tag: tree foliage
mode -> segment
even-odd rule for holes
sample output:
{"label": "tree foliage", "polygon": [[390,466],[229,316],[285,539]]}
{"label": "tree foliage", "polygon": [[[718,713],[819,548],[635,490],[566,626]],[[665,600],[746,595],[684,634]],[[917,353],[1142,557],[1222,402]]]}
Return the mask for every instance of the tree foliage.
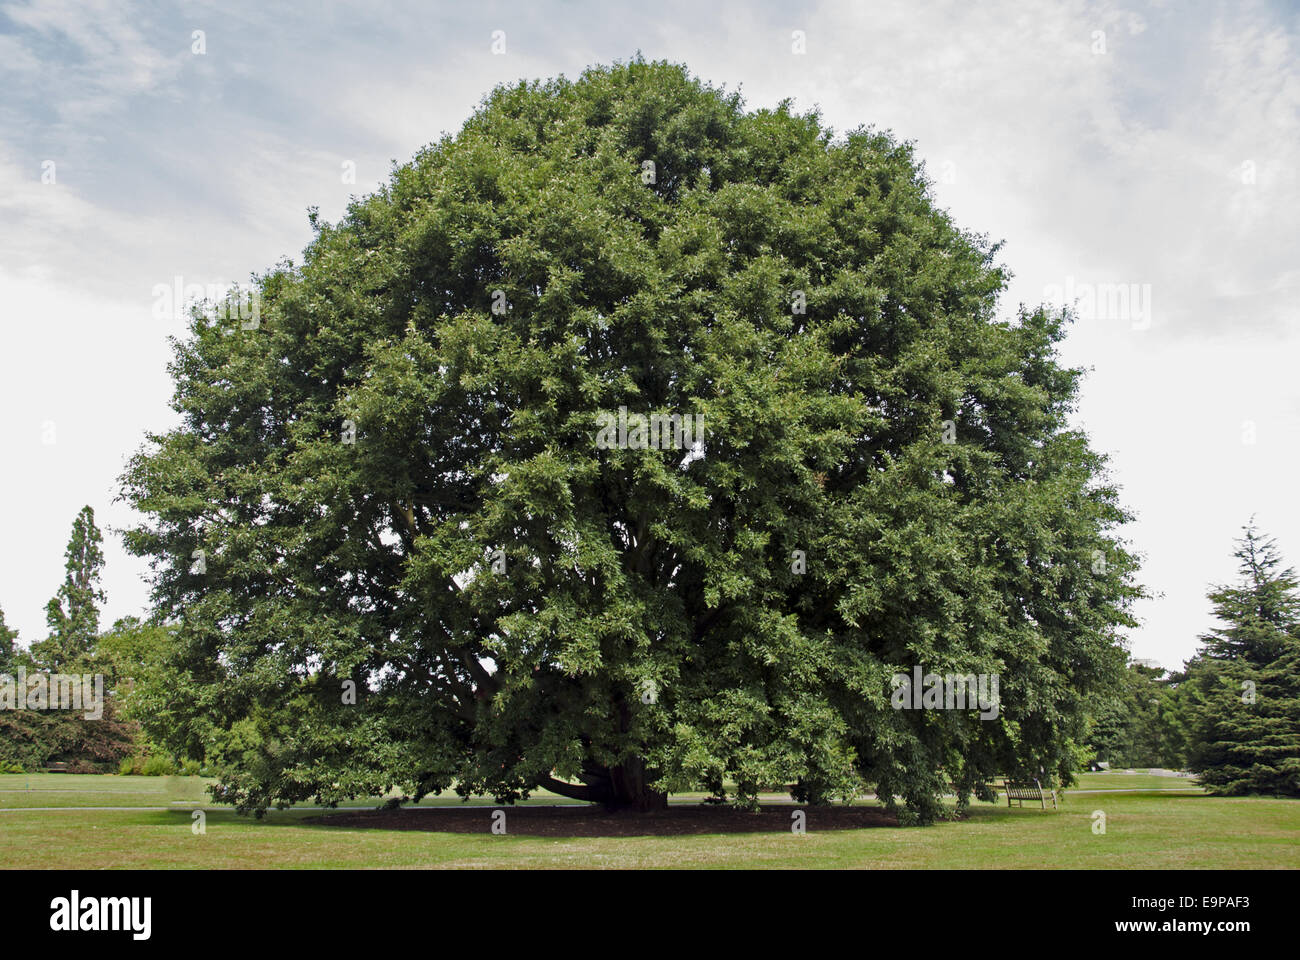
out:
{"label": "tree foliage", "polygon": [[1094,707],[1087,744],[1095,760],[1106,761],[1113,766],[1182,768],[1185,762],[1185,736],[1183,731],[1177,674],[1166,677],[1164,669],[1130,661],[1120,683],[1101,692]]}
{"label": "tree foliage", "polygon": [[1260,532],[1253,520],[1244,529],[1234,553],[1239,562],[1239,584],[1218,586],[1208,594],[1216,617],[1223,625],[1202,636],[1201,657],[1212,660],[1243,660],[1258,666],[1270,663],[1285,651],[1300,631],[1300,583],[1293,568],[1285,567],[1276,541]]}
{"label": "tree foliage", "polygon": [[[1006,281],[992,246],[936,210],[909,146],[868,128],[837,137],[812,114],[757,110],[667,64],[636,61],[565,79],[497,88],[460,130],[423,150],[335,225],[320,223],[300,265],[285,262],[257,280],[261,315],[255,330],[200,312],[174,355],[178,429],[151,438],[124,475],[124,495],[150,519],[128,535],[130,549],[153,560],[159,613],[177,622],[169,741],[177,754],[222,753],[224,794],[249,810],[316,797],[327,803],[396,786],[416,797],[448,789],[514,800],[540,787],[591,800],[653,807],[669,792],[706,789],[751,805],[760,787],[785,784],[813,803],[856,792],[865,783],[927,820],[953,785],[964,802],[998,772],[1068,777],[1084,731],[1086,698],[1123,668],[1115,629],[1127,623],[1135,563],[1112,531],[1126,519],[1099,457],[1067,422],[1081,374],[1056,361],[1066,318],[1036,309],[999,321],[995,306]],[[982,722],[974,712],[892,710],[891,677],[913,667],[1001,676],[1001,714]],[[596,446],[599,417],[618,410],[704,417],[704,456],[677,449]]]}
{"label": "tree foliage", "polygon": [[103,566],[102,535],[96,525],[92,507],[84,506],[74,520],[73,528],[65,553],[65,580],[46,607],[48,637],[32,645],[32,655],[41,667],[56,671],[73,668],[91,654],[99,632],[99,606],[105,598],[99,581]]}
{"label": "tree foliage", "polygon": [[1222,626],[1205,635],[1201,653],[1188,667],[1188,681],[1183,686],[1183,710],[1188,724],[1189,766],[1212,791],[1233,795],[1255,793],[1300,796],[1300,591],[1294,570],[1285,566],[1275,541],[1260,534],[1253,522],[1247,526],[1234,554],[1239,560],[1240,579],[1237,585],[1216,587],[1209,595]]}
{"label": "tree foliage", "polygon": [[0,673],[7,673],[16,668],[15,645],[19,632],[8,627],[2,610],[0,610]]}
{"label": "tree foliage", "polygon": [[106,662],[99,647],[99,606],[106,599],[99,583],[103,566],[102,535],[95,523],[93,508],[85,506],[76,515],[65,553],[65,579],[46,609],[49,634],[25,651],[13,651],[12,642],[17,633],[6,629],[0,613],[0,673],[10,674],[25,703],[22,709],[0,710],[0,764],[13,765],[30,772],[55,762],[66,764],[71,772],[87,773],[115,771],[120,759],[132,752],[137,728],[121,716],[111,690],[114,676],[110,670],[101,685],[104,695],[100,717],[88,717],[89,703],[84,710],[60,708],[33,708],[26,706],[28,686],[18,688],[15,675],[20,667],[25,669],[28,685],[37,673],[74,675],[91,678],[106,671]]}
{"label": "tree foliage", "polygon": [[64,763],[70,773],[115,773],[122,758],[130,755],[135,748],[136,726],[123,718],[114,699],[106,696],[101,717],[89,719],[81,712],[65,710],[0,710],[0,765],[14,765],[27,772],[35,772],[52,763]]}

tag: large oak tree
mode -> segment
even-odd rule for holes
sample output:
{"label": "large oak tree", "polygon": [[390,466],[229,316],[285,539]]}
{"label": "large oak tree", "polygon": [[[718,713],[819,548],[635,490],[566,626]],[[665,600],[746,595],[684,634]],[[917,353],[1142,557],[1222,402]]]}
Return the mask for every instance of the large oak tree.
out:
{"label": "large oak tree", "polygon": [[[316,797],[327,803],[395,786],[414,796],[449,789],[515,800],[538,788],[613,805],[659,806],[669,792],[702,789],[752,805],[759,788],[788,784],[809,803],[874,789],[926,820],[954,786],[964,804],[998,772],[1069,778],[1091,693],[1117,676],[1135,563],[1113,533],[1125,519],[1099,457],[1067,422],[1081,375],[1056,361],[1066,318],[1035,308],[1001,320],[995,310],[1006,279],[993,246],[937,211],[909,147],[868,128],[835,137],[814,114],[745,109],[740,98],[700,83],[679,66],[635,61],[567,79],[497,88],[457,133],[426,148],[333,226],[320,221],[303,259],[260,276],[258,325],[206,312],[175,350],[177,429],[151,438],[124,476],[125,496],[148,517],[128,543],[154,560],[159,613],[178,622],[175,693],[165,733],[178,753],[221,758],[223,794],[249,810]],[[1000,675],[1001,712],[893,710],[891,677],[918,664],[931,671]],[[597,445],[599,417],[623,407],[635,414],[703,416],[704,451]]]}

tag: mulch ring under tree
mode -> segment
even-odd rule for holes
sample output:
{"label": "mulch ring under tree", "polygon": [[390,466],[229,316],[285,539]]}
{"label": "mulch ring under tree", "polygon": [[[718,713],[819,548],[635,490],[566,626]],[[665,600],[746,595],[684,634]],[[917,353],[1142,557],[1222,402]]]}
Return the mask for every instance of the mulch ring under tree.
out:
{"label": "mulch ring under tree", "polygon": [[415,830],[456,833],[492,833],[493,811],[504,810],[507,835],[574,837],[697,835],[701,834],[790,832],[796,809],[805,812],[804,826],[808,832],[898,826],[896,816],[880,808],[841,805],[817,807],[769,804],[752,813],[721,805],[680,804],[656,812],[610,811],[595,805],[552,806],[448,806],[369,810],[350,810],[309,818],[302,822],[331,827]]}

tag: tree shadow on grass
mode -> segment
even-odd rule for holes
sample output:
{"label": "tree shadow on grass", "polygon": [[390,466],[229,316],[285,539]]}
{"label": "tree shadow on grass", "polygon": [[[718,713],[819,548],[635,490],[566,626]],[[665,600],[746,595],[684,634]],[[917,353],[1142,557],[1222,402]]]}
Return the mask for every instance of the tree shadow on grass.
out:
{"label": "tree shadow on grass", "polygon": [[482,806],[413,808],[386,810],[344,811],[303,819],[302,824],[353,829],[409,830],[469,834],[492,832],[495,811],[504,811],[506,832],[510,835],[554,837],[602,837],[669,836],[787,832],[799,821],[792,814],[803,811],[805,829],[810,832],[899,826],[896,816],[879,807],[766,805],[752,813],[720,805],[677,804],[656,812],[610,811],[598,806]]}

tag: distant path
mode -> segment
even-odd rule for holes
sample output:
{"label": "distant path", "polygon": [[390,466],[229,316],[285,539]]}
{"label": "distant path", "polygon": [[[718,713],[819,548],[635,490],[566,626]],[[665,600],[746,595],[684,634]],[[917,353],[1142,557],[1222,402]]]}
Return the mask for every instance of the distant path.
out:
{"label": "distant path", "polygon": [[1179,788],[1150,787],[1145,788],[1097,789],[1080,790],[1070,789],[1063,792],[1067,795],[1125,793],[1151,793],[1155,792],[1170,793],[1204,793],[1205,791],[1197,787]]}

